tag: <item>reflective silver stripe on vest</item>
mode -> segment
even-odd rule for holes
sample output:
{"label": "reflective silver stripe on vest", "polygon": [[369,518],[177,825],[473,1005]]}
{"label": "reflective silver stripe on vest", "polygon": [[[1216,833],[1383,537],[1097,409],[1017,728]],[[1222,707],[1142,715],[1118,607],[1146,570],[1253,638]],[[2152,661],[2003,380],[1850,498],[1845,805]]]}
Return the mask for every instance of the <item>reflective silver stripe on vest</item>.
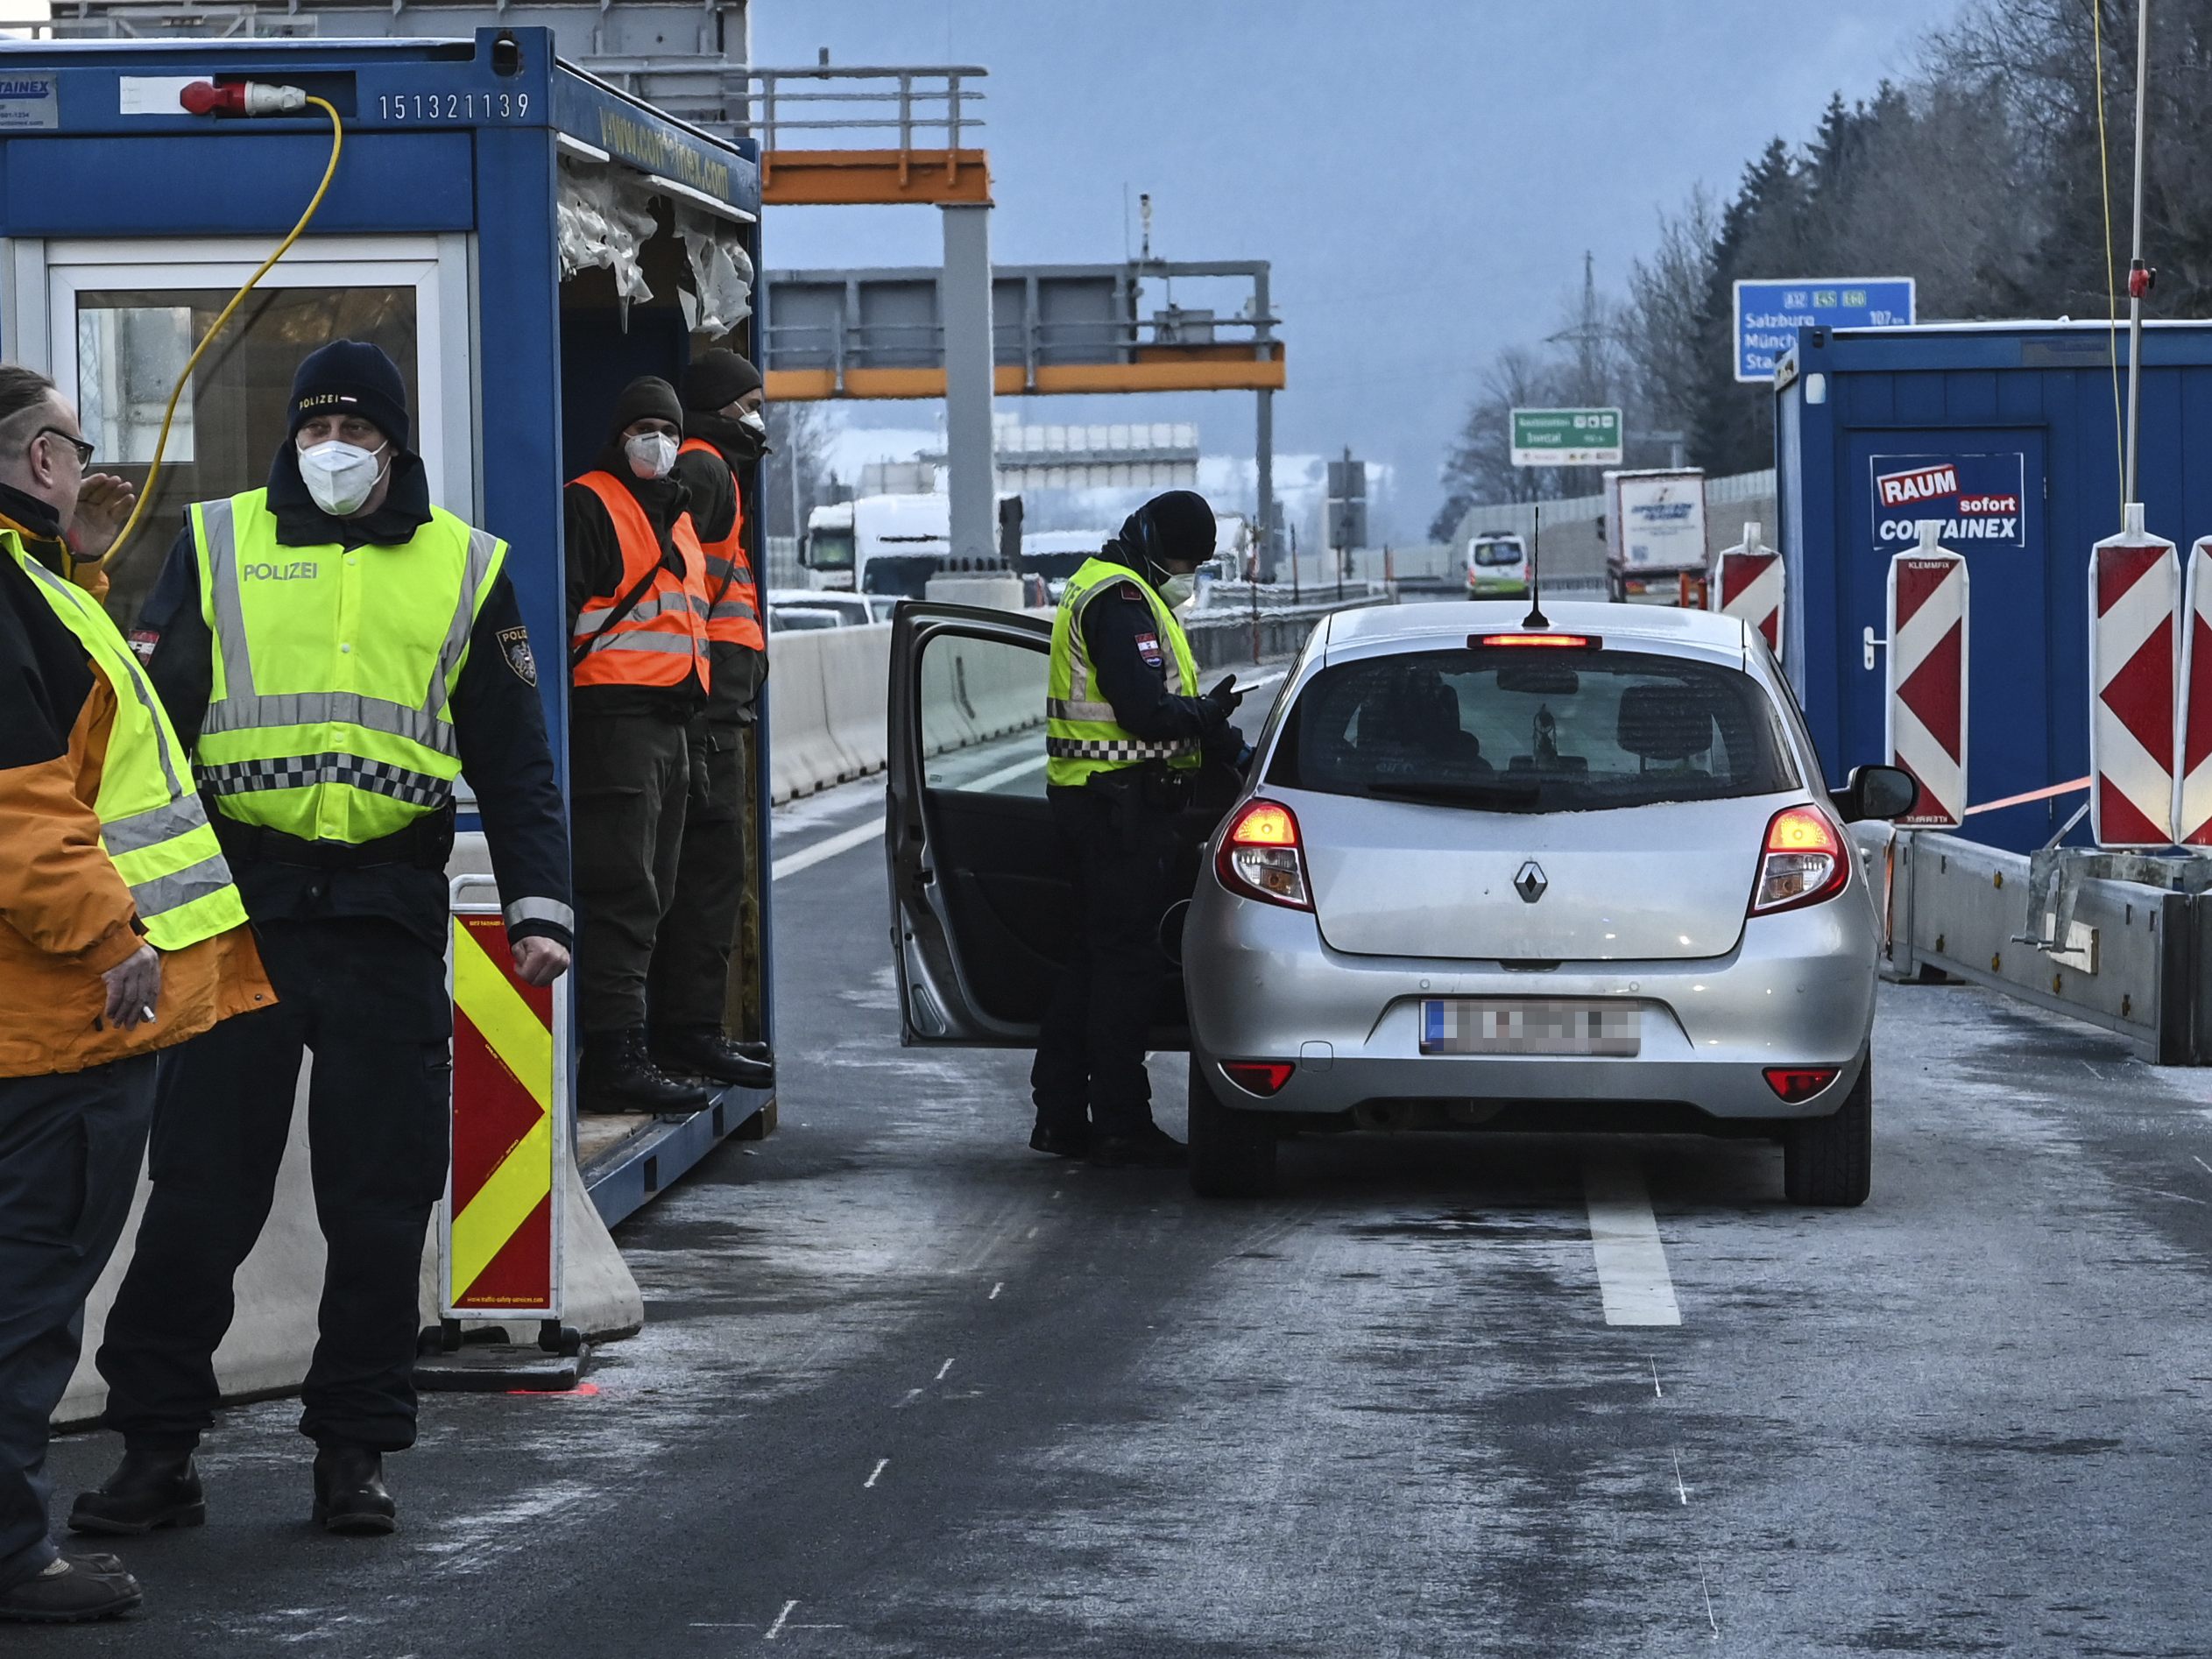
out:
{"label": "reflective silver stripe on vest", "polygon": [[526,898],[513,901],[504,907],[503,919],[509,928],[527,921],[541,921],[555,925],[573,933],[575,927],[574,911],[569,905],[541,898]]}
{"label": "reflective silver stripe on vest", "polygon": [[470,527],[464,573],[457,606],[438,658],[423,708],[434,712],[446,707],[452,678],[465,651],[498,546],[497,538],[482,530]]}
{"label": "reflective silver stripe on vest", "polygon": [[237,533],[233,500],[227,498],[201,505],[201,519],[204,527],[215,633],[224,676],[224,699],[253,697],[257,692],[247,639],[237,564]]}
{"label": "reflective silver stripe on vest", "polygon": [[1110,703],[1057,700],[1047,698],[1047,718],[1075,722],[1088,722],[1118,724],[1117,714]]}
{"label": "reflective silver stripe on vest", "polygon": [[625,632],[602,638],[593,648],[597,651],[633,651],[690,656],[695,654],[694,642],[689,635],[680,635]]}
{"label": "reflective silver stripe on vest", "polygon": [[[706,615],[706,602],[680,589],[673,592],[661,591],[640,600],[624,618],[625,623],[650,621],[667,614],[689,611]],[[601,632],[613,615],[615,607],[611,604],[580,610],[572,639],[576,643]]]}
{"label": "reflective silver stripe on vest", "polygon": [[452,787],[442,779],[381,762],[333,752],[316,755],[223,763],[201,769],[204,784],[217,797],[269,790],[311,787],[325,784],[345,785],[425,808],[442,808],[452,796]]}
{"label": "reflective silver stripe on vest", "polygon": [[1048,738],[1045,749],[1049,759],[1118,762],[1139,762],[1155,759],[1171,760],[1200,753],[1202,745],[1195,739],[1164,742],[1088,740]]}
{"label": "reflective silver stripe on vest", "polygon": [[280,694],[255,697],[229,697],[210,704],[201,728],[203,734],[300,725],[345,724],[404,738],[457,759],[457,747],[450,724],[423,710],[354,692]]}
{"label": "reflective silver stripe on vest", "polygon": [[180,871],[130,886],[138,916],[144,921],[223,892],[231,885],[231,876],[223,856],[218,853]]}
{"label": "reflective silver stripe on vest", "polygon": [[208,826],[205,812],[196,794],[188,794],[176,801],[102,824],[100,837],[112,858],[145,851]]}
{"label": "reflective silver stripe on vest", "polygon": [[[149,717],[154,728],[156,752],[173,804],[189,801],[195,809],[198,806],[196,794],[186,787],[162,734],[161,706],[135,653],[126,644],[119,655],[130,679],[131,691]],[[35,558],[26,558],[23,565],[39,581],[59,590],[73,606],[82,590],[39,563]],[[184,829],[196,828],[206,822],[202,814],[196,822],[185,824]],[[141,814],[120,822],[132,822],[152,815]],[[137,848],[118,848],[115,851],[133,851]]]}

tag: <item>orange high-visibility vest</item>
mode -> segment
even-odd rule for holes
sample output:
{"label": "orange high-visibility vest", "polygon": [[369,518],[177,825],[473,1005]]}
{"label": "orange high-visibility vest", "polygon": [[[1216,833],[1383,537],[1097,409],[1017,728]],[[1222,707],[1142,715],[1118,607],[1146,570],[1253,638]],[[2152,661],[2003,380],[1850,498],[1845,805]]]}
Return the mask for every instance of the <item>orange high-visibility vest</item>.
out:
{"label": "orange high-visibility vest", "polygon": [[[592,597],[578,612],[570,653],[586,652],[573,671],[573,684],[678,687],[695,672],[703,688],[710,684],[706,625],[709,609],[705,558],[689,514],[679,516],[670,537],[685,566],[682,577],[664,565],[661,547],[643,509],[628,490],[609,472],[593,471],[575,480],[599,498],[616,531],[623,561],[622,575],[613,592]],[[645,579],[649,572],[657,572],[651,585],[626,614],[611,622],[619,599]]]}
{"label": "orange high-visibility vest", "polygon": [[[743,499],[732,471],[732,491],[736,510],[726,537],[701,543],[704,554],[710,606],[708,617],[708,637],[713,641],[766,650],[756,582],[742,543],[744,523]],[[720,451],[710,442],[696,438],[685,440],[678,453],[703,453],[727,467]]]}

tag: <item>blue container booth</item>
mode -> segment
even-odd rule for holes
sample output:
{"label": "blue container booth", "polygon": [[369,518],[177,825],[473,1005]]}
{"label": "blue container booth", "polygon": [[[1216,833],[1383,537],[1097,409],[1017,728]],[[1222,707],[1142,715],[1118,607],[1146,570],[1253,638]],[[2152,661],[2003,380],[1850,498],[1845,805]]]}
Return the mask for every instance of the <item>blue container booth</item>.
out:
{"label": "blue container booth", "polygon": [[[258,485],[285,432],[285,396],[298,358],[329,339],[346,335],[382,343],[406,374],[435,500],[510,540],[512,575],[540,665],[566,663],[560,490],[600,448],[615,391],[635,374],[680,375],[694,342],[725,340],[759,354],[744,295],[758,261],[759,176],[754,151],[688,126],[555,60],[549,31],[516,27],[455,41],[292,39],[31,42],[8,47],[0,83],[0,346],[10,358],[47,371],[78,406],[105,467],[143,480],[163,404],[193,342],[308,203],[330,154],[331,122],[318,108],[279,116],[187,114],[180,90],[193,81],[272,83],[327,98],[344,124],[343,153],[328,195],[306,235],[247,300],[202,364],[180,411],[152,512],[115,574],[111,609],[128,625],[189,502]],[[634,1210],[731,1133],[773,1126],[774,1096],[736,1090],[687,1120],[591,1119],[579,1152],[588,1188],[611,1222]],[[764,718],[757,729],[755,863],[732,1028],[746,1038],[772,1038]],[[566,674],[541,675],[556,759],[566,784]]]}
{"label": "blue container booth", "polygon": [[[2101,322],[1935,325],[1898,329],[1805,330],[1778,368],[1775,389],[1779,533],[1787,579],[1785,660],[1832,780],[1884,756],[1885,663],[1863,667],[1862,631],[1884,632],[1888,561],[1915,540],[1914,519],[1942,519],[1946,543],[1966,554],[1970,579],[1969,799],[1980,804],[2078,779],[2088,771],[2087,568],[2092,544],[2121,528],[2115,364],[2124,389],[2129,342]],[[2145,329],[2138,477],[2149,529],[2183,547],[2212,531],[2212,468],[2190,463],[2212,444],[2212,325],[2153,322]],[[2020,851],[2046,842],[2081,803],[2080,794],[1974,816],[1963,834]],[[1924,499],[1912,481],[1934,475],[1956,488]]]}

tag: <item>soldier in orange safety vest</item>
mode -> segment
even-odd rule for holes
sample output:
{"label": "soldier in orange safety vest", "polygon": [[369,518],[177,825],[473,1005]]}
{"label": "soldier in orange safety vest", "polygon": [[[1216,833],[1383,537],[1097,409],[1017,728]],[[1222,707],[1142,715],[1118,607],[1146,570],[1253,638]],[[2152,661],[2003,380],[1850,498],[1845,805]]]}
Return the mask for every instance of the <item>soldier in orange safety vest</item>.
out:
{"label": "soldier in orange safety vest", "polygon": [[696,356],[682,381],[686,436],[675,466],[705,555],[710,600],[707,625],[712,676],[708,706],[692,732],[691,786],[676,879],[676,897],[655,949],[649,982],[652,1053],[661,1062],[726,1082],[766,1088],[774,1083],[772,1057],[765,1045],[731,1041],[725,1026],[731,963],[752,860],[747,831],[752,819],[746,757],[767,661],[758,588],[745,544],[746,520],[739,479],[767,451],[762,375],[749,360],[732,350],[712,349]]}
{"label": "soldier in orange safety vest", "polygon": [[688,495],[674,471],[685,412],[670,383],[647,376],[624,388],[595,468],[567,485],[564,500],[571,678],[570,778],[577,936],[576,1006],[583,1036],[578,1103],[586,1112],[685,1111],[705,1104],[714,1088],[703,1076],[657,1064],[647,1046],[648,975],[659,933],[673,903],[690,780],[692,727],[706,709],[712,677],[707,627],[711,602],[704,554],[687,512]]}

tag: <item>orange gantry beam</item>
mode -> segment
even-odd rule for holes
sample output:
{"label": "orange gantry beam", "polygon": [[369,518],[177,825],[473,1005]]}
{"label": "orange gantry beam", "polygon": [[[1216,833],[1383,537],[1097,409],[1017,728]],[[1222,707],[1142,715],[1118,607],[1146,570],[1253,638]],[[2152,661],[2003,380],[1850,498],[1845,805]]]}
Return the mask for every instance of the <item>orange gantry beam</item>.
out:
{"label": "orange gantry beam", "polygon": [[[1252,345],[1203,347],[1151,346],[1138,348],[1134,362],[1092,364],[1045,364],[1028,374],[1021,364],[999,364],[994,371],[994,393],[1000,396],[1190,391],[1278,391],[1287,385],[1283,342],[1274,341],[1270,357],[1255,357]],[[840,386],[834,369],[769,370],[766,378],[767,396],[773,401],[807,401],[838,399],[936,399],[945,396],[945,373],[942,367],[848,368]]]}
{"label": "orange gantry beam", "polygon": [[991,205],[991,185],[986,151],[968,149],[813,151],[765,150],[760,161],[761,199],[765,205]]}

